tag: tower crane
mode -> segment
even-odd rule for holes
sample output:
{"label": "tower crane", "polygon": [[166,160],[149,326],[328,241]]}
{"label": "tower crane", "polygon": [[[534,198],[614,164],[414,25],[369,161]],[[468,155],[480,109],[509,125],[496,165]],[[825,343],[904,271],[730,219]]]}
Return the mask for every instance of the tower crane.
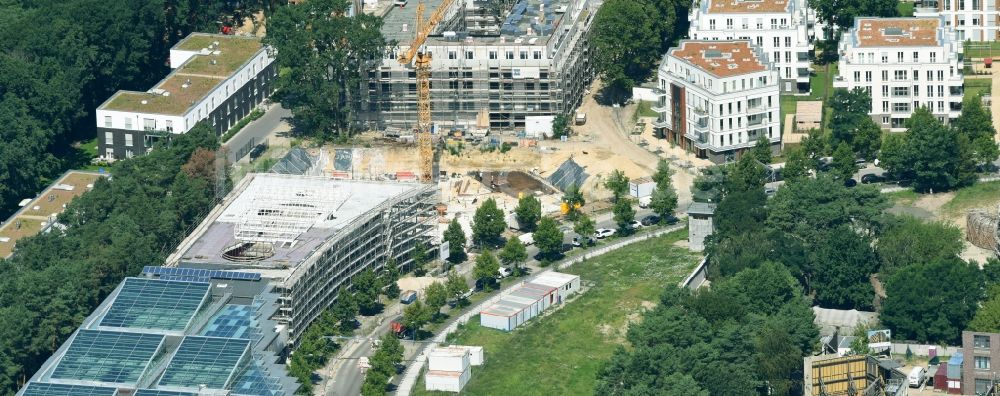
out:
{"label": "tower crane", "polygon": [[419,155],[422,182],[431,182],[433,178],[433,145],[431,135],[430,71],[431,55],[420,50],[429,35],[437,24],[441,22],[446,12],[454,0],[443,0],[425,22],[424,17],[425,6],[423,0],[418,3],[416,11],[416,34],[407,51],[399,56],[397,60],[402,64],[406,65],[413,61],[416,70],[417,90],[417,105],[418,113],[416,139]]}

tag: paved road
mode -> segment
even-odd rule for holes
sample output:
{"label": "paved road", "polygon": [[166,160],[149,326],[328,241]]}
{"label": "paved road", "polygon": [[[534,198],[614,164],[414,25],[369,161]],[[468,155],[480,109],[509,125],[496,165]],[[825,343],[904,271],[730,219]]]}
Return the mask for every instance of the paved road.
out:
{"label": "paved road", "polygon": [[250,123],[223,145],[228,149],[228,160],[232,163],[236,162],[247,154],[252,147],[264,141],[266,137],[280,130],[291,130],[285,119],[292,116],[290,111],[284,108],[279,103],[272,104],[262,117]]}

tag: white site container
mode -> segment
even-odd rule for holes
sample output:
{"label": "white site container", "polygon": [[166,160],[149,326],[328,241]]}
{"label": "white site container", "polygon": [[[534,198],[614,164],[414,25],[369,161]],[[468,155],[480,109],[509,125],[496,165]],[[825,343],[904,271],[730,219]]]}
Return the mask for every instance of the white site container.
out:
{"label": "white site container", "polygon": [[425,375],[425,390],[430,391],[460,392],[468,382],[471,377],[471,369],[467,369],[461,372],[445,371],[428,371]]}
{"label": "white site container", "polygon": [[650,177],[642,177],[629,181],[629,192],[632,197],[641,198],[651,196],[656,186],[655,182]]}
{"label": "white site container", "polygon": [[446,348],[437,348],[431,351],[428,355],[428,371],[442,371],[461,372],[467,370],[470,365],[470,355],[469,351],[463,348],[457,348],[450,347]]}
{"label": "white site container", "polygon": [[484,348],[481,346],[461,346],[469,351],[470,359],[470,364],[473,366],[479,366],[483,364],[484,360]]}
{"label": "white site container", "polygon": [[557,303],[564,301],[571,295],[579,291],[580,287],[580,277],[576,275],[562,273],[551,271],[542,274],[531,281],[533,283],[556,288],[558,297]]}

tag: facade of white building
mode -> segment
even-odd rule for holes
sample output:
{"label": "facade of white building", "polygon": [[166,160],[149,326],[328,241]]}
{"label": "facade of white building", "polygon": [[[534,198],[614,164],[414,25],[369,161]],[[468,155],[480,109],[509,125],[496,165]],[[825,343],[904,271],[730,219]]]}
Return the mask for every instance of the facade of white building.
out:
{"label": "facade of white building", "polygon": [[655,110],[660,115],[654,124],[661,136],[700,157],[719,163],[734,161],[741,151],[755,145],[760,138],[767,138],[772,144],[772,149],[776,149],[780,142],[778,73],[768,61],[762,49],[745,40],[730,41],[683,41],[665,56],[658,73],[660,100]]}
{"label": "facade of white building", "polygon": [[762,49],[774,66],[780,80],[778,86],[782,93],[808,93],[810,89],[810,53],[813,48],[811,33],[808,25],[807,8],[804,0],[696,0],[689,17],[690,21],[689,36],[692,40],[748,40]]}
{"label": "facade of white building", "polygon": [[1000,22],[1000,12],[998,8],[997,0],[925,0],[916,4],[914,16],[919,17],[932,17],[943,16],[945,25],[954,29],[957,41],[993,41],[998,39],[998,22]]}
{"label": "facade of white building", "polygon": [[905,129],[905,122],[918,107],[926,107],[941,121],[946,123],[960,116],[963,94],[963,80],[961,54],[963,49],[961,41],[956,40],[954,30],[944,24],[944,17],[929,17],[925,18],[857,18],[853,28],[843,35],[840,45],[839,75],[835,79],[833,87],[851,89],[859,87],[869,90],[872,98],[871,115],[875,122],[885,128],[898,131]]}

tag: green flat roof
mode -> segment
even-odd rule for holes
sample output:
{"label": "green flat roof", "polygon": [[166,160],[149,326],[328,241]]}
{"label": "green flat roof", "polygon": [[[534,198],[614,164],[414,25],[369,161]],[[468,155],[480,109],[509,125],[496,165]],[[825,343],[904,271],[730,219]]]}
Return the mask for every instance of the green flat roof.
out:
{"label": "green flat roof", "polygon": [[163,330],[170,331],[183,331],[198,311],[208,299],[210,283],[136,278],[127,278],[109,309],[100,322],[100,326],[126,328]]}
{"label": "green flat roof", "polygon": [[[169,92],[169,96],[165,96],[146,92],[120,91],[99,108],[104,110],[138,112],[154,114],[182,115],[196,103],[234,73],[251,59],[257,52],[263,48],[259,38],[201,33],[193,33],[175,45],[173,50],[196,51],[208,49],[208,55],[195,55],[152,88]],[[216,42],[218,46],[207,49]],[[147,103],[141,104],[144,99]]]}
{"label": "green flat roof", "polygon": [[164,335],[95,330],[79,330],[51,375],[52,379],[76,380],[129,385],[137,383],[149,364],[160,349]]}

